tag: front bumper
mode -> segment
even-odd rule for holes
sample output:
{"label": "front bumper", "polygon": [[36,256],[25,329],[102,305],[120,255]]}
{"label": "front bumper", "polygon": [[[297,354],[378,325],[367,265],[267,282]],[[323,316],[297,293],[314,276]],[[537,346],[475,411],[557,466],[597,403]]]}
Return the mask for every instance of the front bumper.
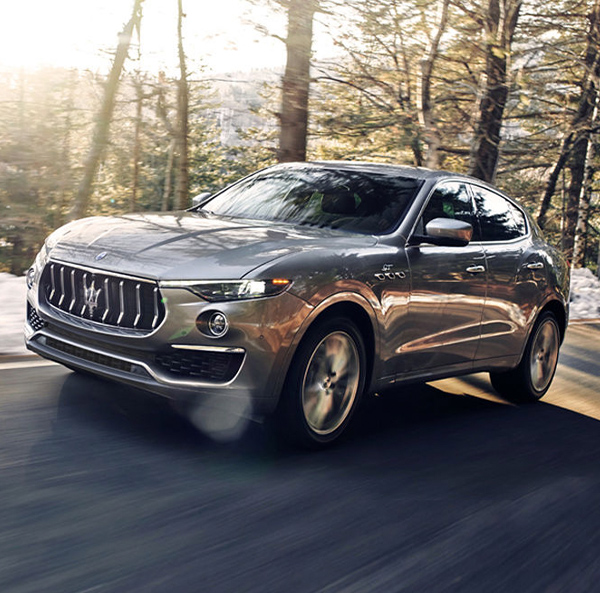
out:
{"label": "front bumper", "polygon": [[[296,333],[312,309],[306,302],[287,292],[275,297],[214,304],[203,301],[185,289],[165,289],[166,316],[160,326],[151,332],[124,331],[70,315],[50,305],[35,285],[28,291],[27,316],[25,335],[27,348],[42,356],[71,368],[89,372],[152,392],[168,398],[185,402],[209,401],[218,407],[221,401],[228,410],[232,399],[248,402],[252,414],[266,414],[275,409],[291,356],[291,346]],[[230,328],[226,335],[218,339],[206,337],[196,329],[196,319],[202,312],[215,309],[225,313],[229,320]]]}

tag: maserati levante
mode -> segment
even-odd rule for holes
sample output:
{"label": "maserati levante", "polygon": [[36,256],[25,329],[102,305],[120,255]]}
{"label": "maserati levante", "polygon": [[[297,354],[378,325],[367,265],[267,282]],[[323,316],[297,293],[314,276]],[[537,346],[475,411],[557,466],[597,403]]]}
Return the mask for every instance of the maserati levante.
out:
{"label": "maserati levante", "polygon": [[490,185],[462,175],[410,167],[350,162],[277,164],[248,176],[213,195],[201,195],[189,211],[84,218],[61,227],[49,236],[28,273],[26,342],[30,350],[72,368],[135,386],[192,406],[201,402],[267,418],[293,441],[313,447],[332,442],[343,433],[364,396],[395,385],[487,370],[496,391],[514,401],[538,400],[551,385],[568,319],[569,271],[561,254],[547,243],[525,208]]}

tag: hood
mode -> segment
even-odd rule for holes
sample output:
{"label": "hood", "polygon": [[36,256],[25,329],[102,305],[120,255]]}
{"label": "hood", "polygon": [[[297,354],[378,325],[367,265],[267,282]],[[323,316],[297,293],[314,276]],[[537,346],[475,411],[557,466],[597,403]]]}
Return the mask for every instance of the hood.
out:
{"label": "hood", "polygon": [[376,243],[375,237],[352,234],[329,229],[302,227],[267,221],[232,220],[195,212],[136,214],[115,217],[92,217],[73,222],[54,232],[47,241],[50,256],[54,259],[98,269],[157,279],[235,279],[243,277],[257,267],[291,253],[315,249],[342,247],[356,247],[358,242],[367,246]]}

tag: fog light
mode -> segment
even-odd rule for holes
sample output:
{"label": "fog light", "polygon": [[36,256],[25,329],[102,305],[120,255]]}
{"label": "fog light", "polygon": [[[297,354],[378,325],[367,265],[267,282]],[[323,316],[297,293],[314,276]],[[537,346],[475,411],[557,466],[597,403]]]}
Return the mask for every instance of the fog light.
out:
{"label": "fog light", "polygon": [[224,335],[228,330],[229,326],[228,321],[226,317],[223,313],[219,312],[214,312],[211,316],[208,321],[208,328],[211,334],[216,337],[220,337]]}

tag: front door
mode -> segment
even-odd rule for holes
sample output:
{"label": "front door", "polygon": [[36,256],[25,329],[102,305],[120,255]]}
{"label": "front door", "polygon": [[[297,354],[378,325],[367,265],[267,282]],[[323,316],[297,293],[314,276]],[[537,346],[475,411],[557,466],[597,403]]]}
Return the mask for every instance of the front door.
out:
{"label": "front door", "polygon": [[463,182],[443,182],[433,192],[416,228],[417,234],[425,234],[425,225],[434,218],[449,218],[468,222],[474,226],[474,240],[464,247],[438,246],[424,243],[406,248],[410,275],[410,289],[408,309],[401,342],[398,346],[398,373],[404,377],[445,367],[454,372],[470,369],[479,344],[481,323],[487,287],[487,274],[485,254],[478,236],[478,229],[471,196]]}

